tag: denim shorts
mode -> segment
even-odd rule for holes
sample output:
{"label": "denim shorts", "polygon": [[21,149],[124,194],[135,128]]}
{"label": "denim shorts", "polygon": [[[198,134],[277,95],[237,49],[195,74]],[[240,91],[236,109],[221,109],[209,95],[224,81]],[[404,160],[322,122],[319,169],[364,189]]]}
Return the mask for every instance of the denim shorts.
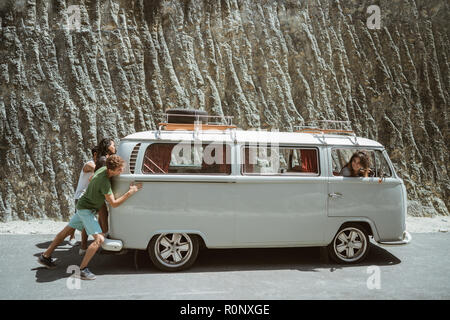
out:
{"label": "denim shorts", "polygon": [[69,226],[73,228],[81,231],[85,228],[87,235],[99,234],[103,232],[98,222],[97,218],[95,214],[97,210],[83,209],[76,209],[76,212],[69,222]]}

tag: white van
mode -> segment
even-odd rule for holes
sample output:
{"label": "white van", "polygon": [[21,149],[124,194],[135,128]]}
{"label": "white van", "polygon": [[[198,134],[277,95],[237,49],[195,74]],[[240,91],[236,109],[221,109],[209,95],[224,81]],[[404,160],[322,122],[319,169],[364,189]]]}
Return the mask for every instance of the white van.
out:
{"label": "white van", "polygon": [[[190,267],[197,257],[200,245],[210,248],[327,247],[331,258],[340,263],[359,263],[367,256],[370,246],[369,236],[382,245],[405,245],[412,239],[406,231],[407,194],[403,181],[398,177],[384,147],[377,142],[337,130],[319,130],[296,132],[276,132],[241,130],[231,125],[179,124],[163,123],[158,130],[135,133],[121,139],[117,152],[128,164],[123,174],[113,179],[113,190],[116,198],[127,191],[131,183],[142,182],[143,188],[119,207],[110,209],[110,236],[115,239],[106,249],[117,251],[127,248],[147,250],[154,265],[163,271],[177,271]],[[372,177],[346,177],[338,175],[354,152],[363,149],[370,158]]]}

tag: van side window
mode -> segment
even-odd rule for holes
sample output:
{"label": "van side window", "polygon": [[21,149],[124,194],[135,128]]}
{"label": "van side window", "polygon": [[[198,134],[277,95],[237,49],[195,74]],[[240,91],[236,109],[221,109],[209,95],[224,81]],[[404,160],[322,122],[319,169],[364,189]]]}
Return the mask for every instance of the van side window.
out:
{"label": "van side window", "polygon": [[360,151],[364,152],[368,157],[369,162],[370,174],[371,177],[391,177],[392,175],[391,171],[387,162],[383,154],[380,150],[373,150],[349,148],[341,148],[337,149],[332,149],[331,155],[332,157],[332,170],[334,176],[338,176],[342,175],[347,176],[344,172],[349,172],[350,166],[350,160],[354,154]]}
{"label": "van side window", "polygon": [[147,174],[208,174],[231,175],[230,146],[225,144],[205,144],[175,143],[153,143],[146,148],[142,169],[142,173]]}
{"label": "van side window", "polygon": [[244,174],[275,175],[319,175],[318,156],[318,150],[313,148],[276,147],[268,146],[245,146],[243,149],[243,158],[242,171]]}
{"label": "van side window", "polygon": [[392,177],[392,173],[386,159],[385,158],[382,152],[377,150],[377,151],[373,152],[375,153],[375,162],[376,176],[380,177],[384,176],[385,177]]}

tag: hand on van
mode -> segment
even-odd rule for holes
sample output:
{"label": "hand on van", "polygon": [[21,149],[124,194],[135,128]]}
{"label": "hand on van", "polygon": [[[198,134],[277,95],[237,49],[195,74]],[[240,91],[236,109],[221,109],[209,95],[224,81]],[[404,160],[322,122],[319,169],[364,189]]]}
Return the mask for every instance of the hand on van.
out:
{"label": "hand on van", "polygon": [[130,186],[129,190],[130,194],[134,194],[135,193],[141,189],[142,189],[142,183],[132,183]]}
{"label": "hand on van", "polygon": [[136,184],[132,183],[130,186],[129,190],[127,192],[117,199],[116,200],[113,193],[109,194],[105,194],[106,199],[113,208],[115,208],[119,206],[127,199],[132,195],[142,188],[142,183],[138,183]]}

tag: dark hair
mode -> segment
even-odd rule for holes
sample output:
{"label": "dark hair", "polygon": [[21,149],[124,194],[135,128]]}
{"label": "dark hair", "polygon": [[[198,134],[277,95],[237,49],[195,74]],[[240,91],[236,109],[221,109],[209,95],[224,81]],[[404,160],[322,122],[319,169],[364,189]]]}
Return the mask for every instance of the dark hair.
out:
{"label": "dark hair", "polygon": [[116,155],[112,155],[106,159],[106,165],[107,169],[111,170],[115,170],[125,164],[125,162],[120,156]]}
{"label": "dark hair", "polygon": [[110,151],[108,149],[113,141],[114,140],[109,138],[105,138],[101,140],[98,145],[97,156],[99,158],[102,156],[110,155]]}
{"label": "dark hair", "polygon": [[96,146],[92,148],[91,151],[93,158],[94,156],[94,154],[98,152],[98,146]]}
{"label": "dark hair", "polygon": [[366,169],[370,166],[370,159],[367,153],[363,151],[356,151],[352,156],[349,161],[349,162],[344,166],[349,168],[352,176],[358,176],[359,174],[358,172],[354,172],[353,169],[352,163],[354,158],[358,158],[360,159],[360,163],[363,168]]}

